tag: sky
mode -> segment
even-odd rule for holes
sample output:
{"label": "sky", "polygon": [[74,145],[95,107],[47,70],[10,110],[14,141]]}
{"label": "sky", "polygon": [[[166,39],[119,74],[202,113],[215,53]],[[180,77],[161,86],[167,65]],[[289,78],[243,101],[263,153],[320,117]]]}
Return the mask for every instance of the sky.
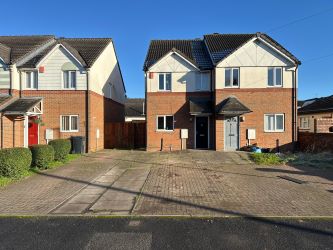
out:
{"label": "sky", "polygon": [[88,0],[56,0],[51,1],[29,0],[18,0],[14,1],[1,1],[1,18],[0,35],[28,35],[53,34],[59,37],[111,37],[114,42],[125,84],[128,97],[144,97],[144,74],[142,70],[150,39],[185,39],[202,38],[203,34],[215,33],[246,33],[265,32],[294,54],[303,63],[299,68],[299,99],[303,99],[333,95],[333,2],[328,0],[304,1],[293,0],[267,1],[268,0],[236,1],[208,0],[203,1],[173,0],[122,0],[114,1]]}

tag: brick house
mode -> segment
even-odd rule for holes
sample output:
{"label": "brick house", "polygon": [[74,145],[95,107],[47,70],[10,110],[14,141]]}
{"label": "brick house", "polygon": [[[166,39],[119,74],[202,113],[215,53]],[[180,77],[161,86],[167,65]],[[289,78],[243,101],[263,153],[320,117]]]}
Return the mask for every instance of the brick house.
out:
{"label": "brick house", "polygon": [[95,151],[104,148],[104,123],[111,121],[124,121],[124,111],[125,88],[112,39],[106,38],[58,38],[52,36],[0,36],[0,93],[1,131],[0,140],[1,148],[27,146],[38,143],[45,144],[51,139],[66,138],[73,136],[84,136],[86,140],[86,147],[88,151]]}
{"label": "brick house", "polygon": [[281,149],[291,150],[296,140],[297,78],[299,60],[269,36],[263,33],[247,34],[215,34],[204,35],[203,39],[183,40],[152,40],[144,63],[147,131],[147,150],[176,150],[184,148],[195,149],[210,149],[230,151],[255,143],[259,146],[274,149],[278,142]]}
{"label": "brick house", "polygon": [[298,124],[299,124],[298,128],[300,132],[324,133],[333,133],[333,95],[325,97],[316,98],[303,101],[299,101],[298,118]]}

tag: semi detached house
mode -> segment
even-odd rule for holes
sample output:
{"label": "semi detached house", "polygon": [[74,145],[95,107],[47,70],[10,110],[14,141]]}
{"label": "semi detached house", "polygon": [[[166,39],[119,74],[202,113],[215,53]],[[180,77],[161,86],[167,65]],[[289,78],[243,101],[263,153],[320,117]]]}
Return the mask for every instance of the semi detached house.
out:
{"label": "semi detached house", "polygon": [[51,139],[66,138],[73,136],[82,136],[86,138],[86,151],[94,151],[104,148],[104,123],[114,121],[124,121],[124,111],[125,89],[112,38],[58,38],[52,36],[0,36],[0,94],[1,130],[0,140],[1,148],[27,146],[38,143],[45,144]]}
{"label": "semi detached house", "polygon": [[291,150],[296,139],[297,81],[298,66],[301,62],[277,42],[267,35],[262,33],[248,34],[215,34],[204,35],[203,39],[185,40],[152,40],[150,44],[144,65],[145,76],[147,129],[147,149],[151,151],[157,150],[200,149],[210,149],[230,151],[237,150],[244,146],[256,143],[261,147],[276,149],[278,144],[280,149]]}

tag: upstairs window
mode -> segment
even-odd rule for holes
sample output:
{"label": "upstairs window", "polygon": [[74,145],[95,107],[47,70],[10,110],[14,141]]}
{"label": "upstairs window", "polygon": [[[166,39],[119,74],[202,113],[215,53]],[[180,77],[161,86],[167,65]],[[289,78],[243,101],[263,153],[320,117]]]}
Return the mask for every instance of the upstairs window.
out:
{"label": "upstairs window", "polygon": [[79,131],[78,126],[78,122],[79,116],[77,115],[64,115],[62,116],[61,117],[61,127],[60,131],[63,132],[77,132]]}
{"label": "upstairs window", "polygon": [[159,91],[171,91],[171,73],[160,73],[159,76]]}
{"label": "upstairs window", "polygon": [[25,73],[26,75],[26,88],[29,89],[37,89],[38,79],[38,75],[37,71],[29,71]]}
{"label": "upstairs window", "polygon": [[202,72],[198,73],[200,74],[199,77],[196,78],[196,90],[200,91],[205,90],[209,90],[210,80],[210,74],[208,73]]}
{"label": "upstairs window", "polygon": [[267,132],[283,132],[284,130],[284,114],[265,114],[264,117],[264,131]]}
{"label": "upstairs window", "polygon": [[225,87],[235,87],[235,88],[239,87],[239,68],[226,68],[225,71]]}
{"label": "upstairs window", "polygon": [[157,130],[168,131],[172,131],[174,129],[173,124],[173,116],[171,115],[164,115],[162,116],[157,116]]}
{"label": "upstairs window", "polygon": [[63,74],[63,85],[64,83],[63,88],[66,89],[75,89],[76,87],[76,71],[64,71]]}
{"label": "upstairs window", "polygon": [[281,87],[282,85],[282,68],[278,67],[274,67],[272,68],[268,68],[268,86],[271,87]]}

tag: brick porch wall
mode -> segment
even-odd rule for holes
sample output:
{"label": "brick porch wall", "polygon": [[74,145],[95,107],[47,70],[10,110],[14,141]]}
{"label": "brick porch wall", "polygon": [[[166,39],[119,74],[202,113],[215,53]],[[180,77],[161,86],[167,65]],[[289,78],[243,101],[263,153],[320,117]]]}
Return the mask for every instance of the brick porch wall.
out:
{"label": "brick porch wall", "polygon": [[[0,140],[2,148],[21,147],[25,146],[24,145],[24,118],[19,116],[3,116],[2,118],[2,122],[3,130],[1,134],[0,132]],[[2,138],[3,135],[3,140]]]}
{"label": "brick porch wall", "polygon": [[[232,94],[236,98],[254,112],[243,115],[246,121],[240,123],[240,147],[246,146],[247,141],[246,136],[246,129],[251,128],[256,130],[256,140],[251,140],[251,144],[256,143],[261,147],[274,148],[276,147],[276,140],[279,139],[281,148],[283,150],[291,150],[292,146],[292,89],[288,88],[270,88],[262,89],[259,88],[255,89],[223,89],[216,90],[216,104],[218,104]],[[264,114],[268,114],[271,113],[285,113],[285,131],[281,133],[275,132],[264,132]],[[216,118],[216,150],[224,150],[224,119],[221,115]]]}
{"label": "brick porch wall", "polygon": [[[200,96],[210,96],[210,92],[170,92],[166,93],[156,92],[147,92],[147,109],[147,151],[157,151],[161,149],[161,141],[163,138],[163,150],[170,150],[170,146],[174,150],[181,150],[180,128],[187,128],[189,137],[187,141],[187,148],[194,148],[194,117],[189,114],[189,97]],[[157,115],[174,115],[174,131],[166,132],[156,131],[157,127],[156,120]],[[214,124],[212,121],[210,124]]]}

